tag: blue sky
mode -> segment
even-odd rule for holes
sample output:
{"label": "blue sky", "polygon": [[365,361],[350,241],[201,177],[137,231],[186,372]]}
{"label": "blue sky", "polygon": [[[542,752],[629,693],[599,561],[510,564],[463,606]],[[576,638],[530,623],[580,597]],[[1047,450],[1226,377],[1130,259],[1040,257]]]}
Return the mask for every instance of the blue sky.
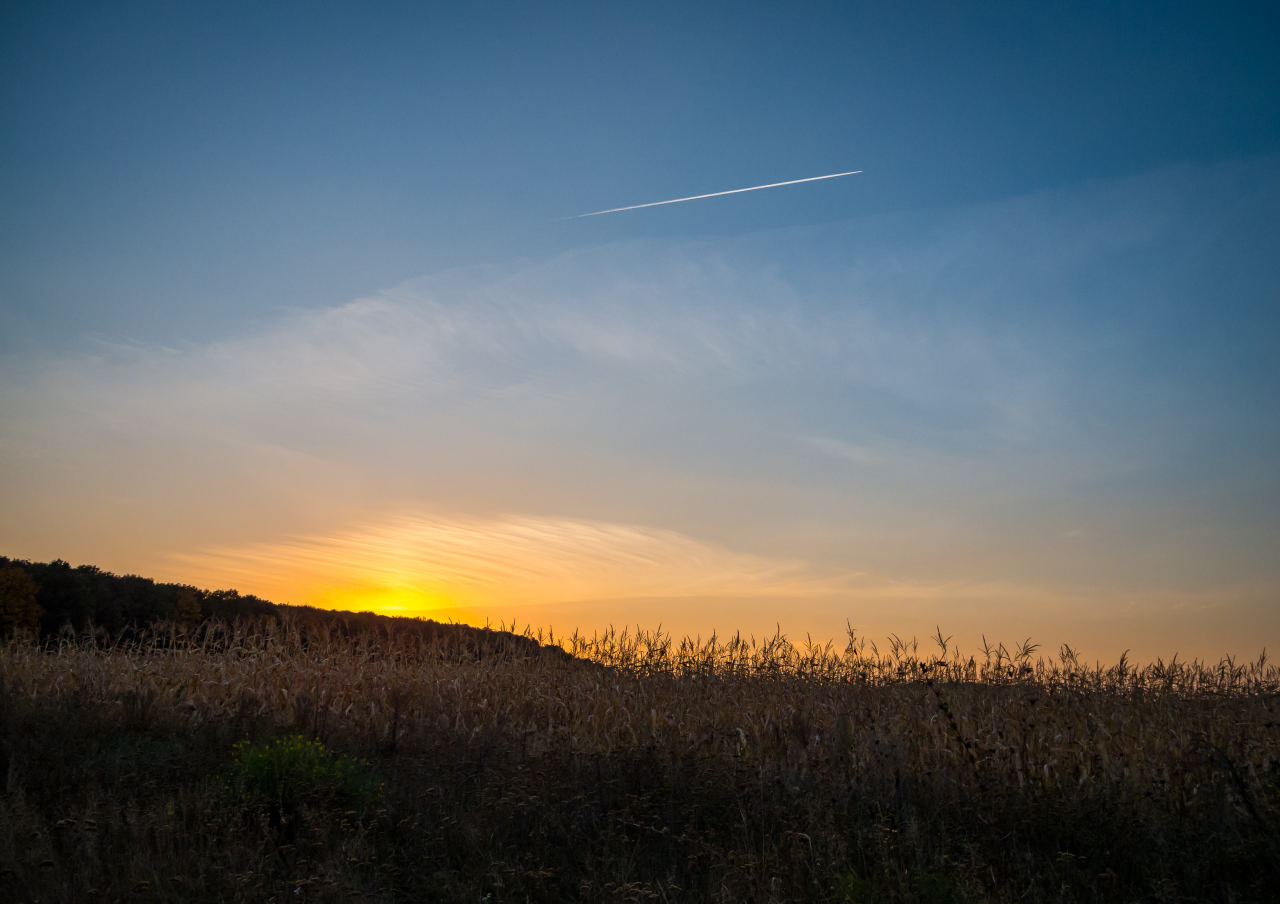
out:
{"label": "blue sky", "polygon": [[[967,638],[1030,632],[1045,642],[1213,654],[1280,641],[1280,420],[1280,229],[1280,16],[1270,4],[989,4],[972,11],[955,4],[484,5],[442,11],[415,4],[141,5],[10,5],[0,27],[4,129],[0,134],[0,400],[4,554],[80,561],[305,601],[578,625],[660,620],[680,630],[782,627],[828,635],[850,621],[873,630],[926,634],[938,622]],[[584,219],[573,214],[853,169],[858,176]]]}

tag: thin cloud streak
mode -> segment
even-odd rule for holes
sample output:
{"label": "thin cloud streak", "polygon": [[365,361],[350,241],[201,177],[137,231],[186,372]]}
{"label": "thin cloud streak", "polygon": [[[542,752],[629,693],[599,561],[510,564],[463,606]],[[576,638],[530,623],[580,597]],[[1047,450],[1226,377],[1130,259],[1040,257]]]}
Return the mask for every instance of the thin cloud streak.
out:
{"label": "thin cloud streak", "polygon": [[[1248,643],[1229,627],[1243,618],[1253,631],[1274,630],[1274,582],[1248,581],[1208,591],[1155,589],[1059,588],[1015,581],[924,580],[821,567],[800,559],[744,553],[671,530],[577,518],[509,514],[492,517],[439,513],[402,515],[354,525],[336,532],[171,554],[159,570],[178,580],[209,586],[231,586],[281,602],[298,602],[340,609],[384,611],[480,623],[499,613],[543,629],[569,626],[589,632],[623,624],[660,625],[691,636],[728,628],[751,634],[801,626],[816,636],[838,636],[850,622],[865,636],[883,636],[925,616],[961,633],[974,645],[983,634],[1011,641],[1028,635],[1054,644],[1064,639],[1088,655],[1112,660],[1134,642],[1120,643],[1116,636],[1141,636],[1147,655],[1165,655],[1172,649],[1208,657]],[[1188,651],[1185,636],[1167,622],[1170,612],[1196,620],[1211,637]]]}
{"label": "thin cloud streak", "polygon": [[753,191],[804,183],[831,179],[863,173],[859,170],[786,181],[775,183],[742,188],[674,199],[615,208],[577,215],[575,218],[593,217],[605,214],[680,203],[689,201]]}
{"label": "thin cloud streak", "polygon": [[416,515],[363,524],[332,535],[296,536],[280,542],[216,548],[170,556],[181,571],[213,583],[227,583],[288,600],[299,585],[307,585],[309,599],[328,597],[327,603],[350,604],[371,588],[399,596],[410,606],[429,600],[449,600],[455,604],[488,606],[569,601],[606,597],[662,597],[713,594],[746,598],[790,596],[805,597],[835,595],[850,588],[851,574],[820,573],[804,562],[735,552],[674,531],[580,519],[511,515],[490,518]]}

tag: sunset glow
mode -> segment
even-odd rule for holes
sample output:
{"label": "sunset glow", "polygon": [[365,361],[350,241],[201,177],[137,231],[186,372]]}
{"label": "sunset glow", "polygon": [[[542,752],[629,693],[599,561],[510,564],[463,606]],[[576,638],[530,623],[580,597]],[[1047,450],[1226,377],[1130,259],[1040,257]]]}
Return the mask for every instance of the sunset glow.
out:
{"label": "sunset glow", "polygon": [[1261,13],[1099,7],[960,12],[945,4],[813,15],[749,4],[728,16],[697,10],[429,14],[412,10],[256,10],[250,24],[221,7],[152,13],[16,9],[3,35],[7,102],[0,280],[0,556],[76,563],[308,605],[570,631],[626,624],[693,634],[784,631],[793,637],[926,636],[940,626],[971,649],[987,638],[1073,645],[1092,657],[1251,656],[1280,644],[1280,120],[1274,114],[1280,55]]}

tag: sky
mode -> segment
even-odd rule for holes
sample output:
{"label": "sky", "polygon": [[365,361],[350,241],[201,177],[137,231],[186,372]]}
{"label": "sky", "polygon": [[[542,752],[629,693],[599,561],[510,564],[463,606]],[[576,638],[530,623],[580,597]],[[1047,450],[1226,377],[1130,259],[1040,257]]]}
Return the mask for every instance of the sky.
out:
{"label": "sky", "polygon": [[[1030,638],[1050,654],[1066,642],[1089,658],[1251,657],[1280,643],[1280,13],[1273,3],[189,4],[5,4],[0,28],[0,555],[42,561],[56,559],[296,603],[587,633],[624,624],[686,635],[785,633],[796,639],[952,634],[963,649]],[[857,175],[585,218],[579,214],[854,170]]]}

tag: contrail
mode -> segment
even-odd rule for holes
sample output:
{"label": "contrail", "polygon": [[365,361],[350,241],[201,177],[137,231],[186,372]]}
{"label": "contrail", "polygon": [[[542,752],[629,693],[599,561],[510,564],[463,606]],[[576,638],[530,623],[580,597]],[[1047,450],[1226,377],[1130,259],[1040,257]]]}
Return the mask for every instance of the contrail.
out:
{"label": "contrail", "polygon": [[805,178],[705,194],[603,210],[577,215],[572,218],[580,218],[651,207],[681,203],[689,201],[784,186],[836,178],[860,173],[864,171],[859,170]]}

